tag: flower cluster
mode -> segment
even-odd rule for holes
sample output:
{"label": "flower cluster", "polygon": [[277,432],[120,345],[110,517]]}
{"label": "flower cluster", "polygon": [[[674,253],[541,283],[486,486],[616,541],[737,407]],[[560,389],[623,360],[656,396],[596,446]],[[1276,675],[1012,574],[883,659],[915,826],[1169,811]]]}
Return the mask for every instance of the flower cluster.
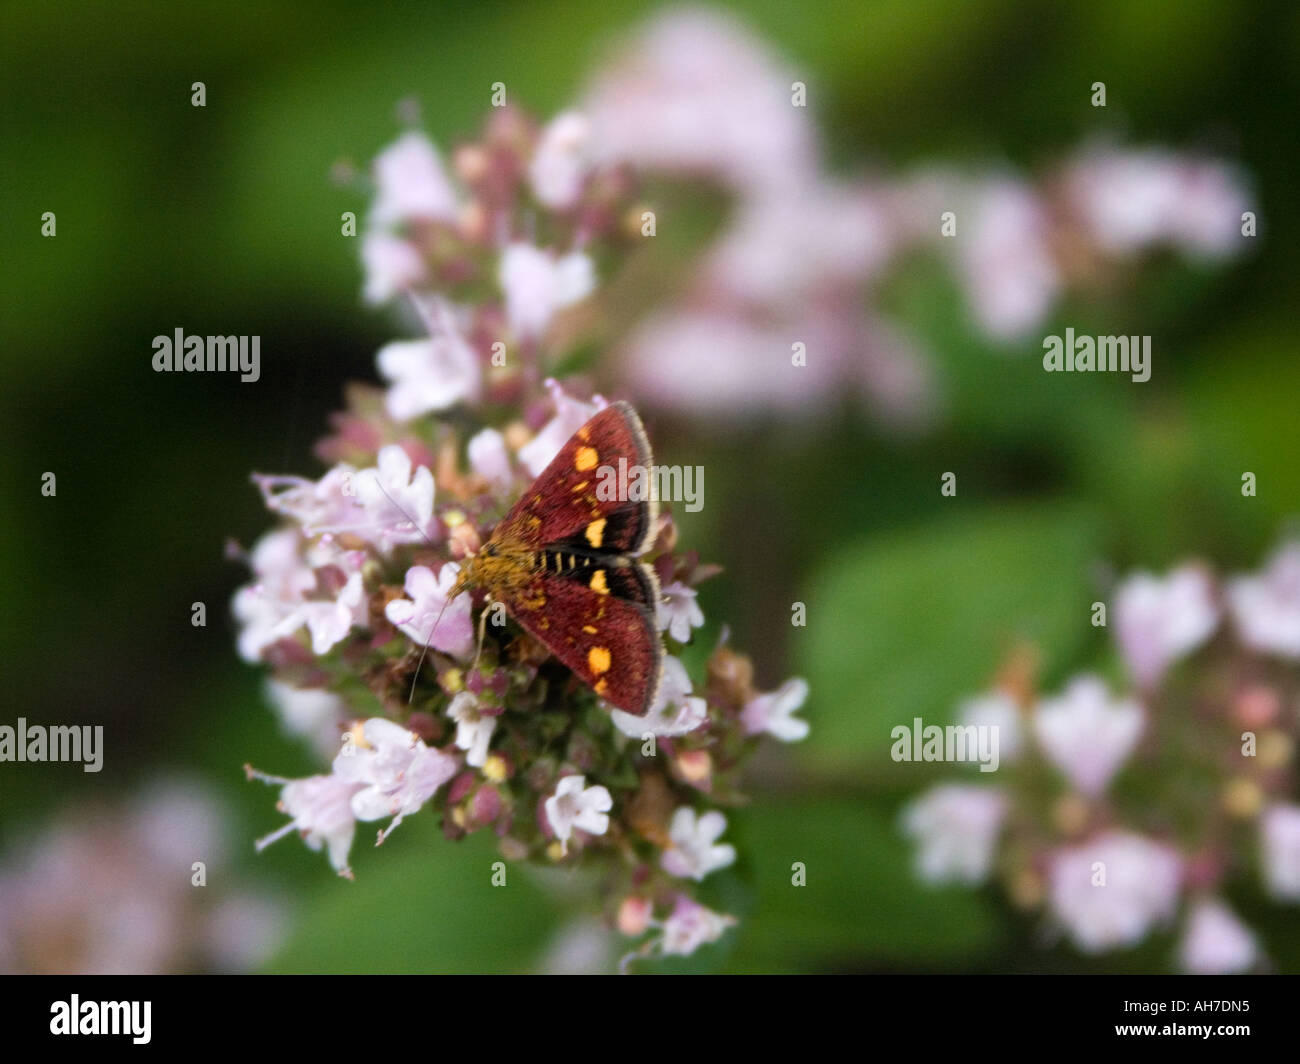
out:
{"label": "flower cluster", "polygon": [[1293,796],[1293,758],[1300,720],[1300,541],[1282,546],[1261,573],[1219,581],[1203,566],[1188,564],[1162,576],[1138,572],[1117,585],[1110,607],[1110,627],[1133,687],[1119,695],[1098,675],[1077,675],[1058,696],[1037,696],[1024,668],[1009,669],[1000,688],[963,705],[961,726],[997,728],[1008,781],[997,788],[950,782],[919,796],[905,809],[901,824],[917,845],[917,873],[928,882],[980,883],[996,874],[1016,905],[1031,911],[1045,906],[1051,923],[1087,954],[1135,945],[1187,907],[1177,962],[1191,972],[1239,972],[1265,965],[1264,946],[1224,900],[1230,886],[1257,862],[1264,889],[1280,902],[1300,903],[1300,807]]}
{"label": "flower cluster", "polygon": [[230,825],[227,812],[203,786],[187,778],[157,781],[120,805],[75,810],[57,818],[35,838],[8,851],[0,868],[0,973],[90,974],[153,974],[190,971],[238,972],[254,969],[276,949],[286,930],[285,913],[271,897],[233,881],[229,859]]}
{"label": "flower cluster", "polygon": [[940,389],[919,337],[889,314],[889,285],[918,255],[934,256],[950,268],[968,303],[973,326],[994,344],[1029,340],[1063,298],[1072,294],[1104,294],[1126,265],[1166,249],[1198,261],[1221,260],[1239,252],[1250,199],[1244,177],[1226,162],[1161,148],[1126,148],[1099,138],[1030,177],[1005,166],[930,167],[899,174],[830,175],[823,164],[815,118],[817,87],[729,14],[687,9],[658,15],[594,76],[581,106],[589,124],[591,157],[644,174],[699,177],[721,188],[733,200],[726,222],[692,268],[683,296],[645,316],[620,344],[620,368],[635,393],[663,407],[737,420],[765,410],[791,415],[820,411],[847,396],[857,396],[879,421],[896,428],[922,427],[933,414]]}
{"label": "flower cluster", "polygon": [[803,737],[808,726],[793,716],[807,693],[801,680],[769,693],[755,689],[750,661],[720,642],[696,681],[677,655],[704,623],[696,588],[718,570],[678,547],[678,527],[665,502],[642,560],[654,567],[661,590],[657,621],[668,651],[656,700],[644,718],[611,709],[511,619],[488,623],[482,593],[451,594],[461,567],[574,432],[607,403],[575,380],[562,385],[551,375],[579,343],[601,262],[617,263],[631,185],[618,165],[586,161],[587,122],[571,113],[540,129],[513,110],[495,113],[482,140],[455,150],[450,175],[427,137],[409,131],[374,161],[374,199],[362,245],[368,298],[378,302],[403,295],[418,311],[427,336],[386,345],[376,359],[385,390],[357,386],[316,453],[331,466],[319,477],[255,475],[267,507],[282,520],[246,553],[254,578],[234,596],[241,656],[272,666],[268,689],[286,727],[332,755],[329,772],[291,781],[248,768],[249,776],[279,785],[284,824],[259,846],[295,831],[346,877],[357,824],[383,822],[379,844],[407,817],[430,808],[448,840],[491,831],[506,861],[597,863],[607,871],[606,916],[644,955],[683,954],[719,937],[733,921],[694,900],[695,884],[735,860],[720,807],[736,802],[739,766],[764,733],[786,741]]}

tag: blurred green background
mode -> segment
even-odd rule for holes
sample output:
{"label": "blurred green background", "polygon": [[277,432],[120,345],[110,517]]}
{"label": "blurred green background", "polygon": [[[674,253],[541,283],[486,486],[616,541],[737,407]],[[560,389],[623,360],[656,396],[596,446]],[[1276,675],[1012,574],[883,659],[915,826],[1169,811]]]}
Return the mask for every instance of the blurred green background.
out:
{"label": "blurred green background", "polygon": [[[661,460],[709,467],[709,510],[682,528],[688,544],[727,568],[702,594],[710,641],[725,618],[767,688],[794,673],[810,679],[809,740],[766,753],[754,771],[754,805],[730,817],[741,861],[704,894],[743,916],[738,934],[691,960],[690,968],[735,971],[1120,970],[1163,966],[1172,938],[1086,963],[1064,948],[1044,951],[994,893],[920,887],[894,820],[905,796],[946,773],[890,763],[888,730],[901,720],[948,720],[958,697],[981,690],[1019,638],[1039,644],[1048,685],[1113,653],[1085,619],[1105,565],[1159,567],[1196,553],[1231,571],[1255,566],[1297,507],[1299,361],[1295,341],[1300,12],[1290,3],[907,1],[790,5],[773,1],[729,5],[805,76],[833,169],[1008,160],[1029,171],[1105,130],[1134,143],[1203,148],[1239,161],[1252,177],[1261,221],[1253,253],[1209,271],[1172,259],[1153,264],[1104,309],[1064,303],[1045,328],[1151,333],[1158,355],[1149,384],[1043,375],[1035,341],[1018,360],[980,340],[948,275],[918,263],[889,288],[886,307],[909,322],[939,361],[949,407],[935,432],[896,440],[847,408],[796,431],[758,421],[734,431],[680,422],[654,440]],[[269,526],[249,472],[320,473],[310,451],[350,379],[374,381],[373,352],[399,331],[391,315],[362,306],[356,242],[339,236],[339,213],[367,207],[361,193],[330,182],[338,160],[362,166],[398,131],[395,103],[413,97],[441,146],[478,132],[492,81],[507,81],[513,101],[546,118],[573,100],[610,42],[658,8],[638,2],[458,5],[8,3],[0,14],[3,260],[0,567],[4,719],[104,724],[106,768],[93,776],[69,766],[0,765],[0,848],[65,803],[127,791],[162,768],[194,768],[222,789],[248,842],[238,870],[289,899],[296,927],[273,970],[528,970],[571,914],[552,884],[518,878],[507,891],[487,889],[488,839],[445,844],[432,817],[414,817],[378,855],[358,839],[354,885],[334,879],[321,857],[289,842],[255,858],[250,839],[277,824],[270,790],[243,782],[243,762],[291,775],[315,770],[306,751],[279,736],[257,673],[236,658],[227,602],[246,571],[222,558],[228,536],[247,545]],[[262,335],[262,380],[152,372],[150,339],[175,330]],[[1249,896],[1232,900],[1281,969],[1300,970],[1300,940],[1281,911]],[[939,475],[959,470],[959,497],[940,498]],[[790,628],[789,602],[807,602],[809,627]],[[1092,81],[1107,82],[1108,108],[1088,105]],[[788,886],[793,860],[807,862],[808,887]],[[1258,498],[1240,496],[1243,470],[1258,474]],[[58,238],[39,235],[45,210],[57,212]],[[42,472],[58,474],[57,498],[40,496]],[[208,604],[207,628],[190,626],[192,602]],[[191,82],[207,83],[207,107],[190,106]]]}

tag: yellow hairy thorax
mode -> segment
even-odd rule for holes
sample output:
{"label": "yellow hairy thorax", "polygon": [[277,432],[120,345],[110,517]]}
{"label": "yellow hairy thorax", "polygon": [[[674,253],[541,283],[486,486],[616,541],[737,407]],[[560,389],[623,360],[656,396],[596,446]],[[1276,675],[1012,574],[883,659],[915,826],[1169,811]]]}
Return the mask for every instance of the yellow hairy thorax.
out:
{"label": "yellow hairy thorax", "polygon": [[465,559],[451,592],[451,598],[470,588],[481,588],[495,597],[508,599],[517,598],[532,584],[539,565],[538,554],[513,536],[494,534],[478,552]]}

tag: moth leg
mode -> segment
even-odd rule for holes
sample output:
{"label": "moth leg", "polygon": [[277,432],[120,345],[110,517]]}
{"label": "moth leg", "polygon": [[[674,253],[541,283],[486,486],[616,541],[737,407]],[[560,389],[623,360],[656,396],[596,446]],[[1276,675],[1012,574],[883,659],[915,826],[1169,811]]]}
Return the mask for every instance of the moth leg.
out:
{"label": "moth leg", "polygon": [[478,627],[478,635],[476,655],[473,664],[473,668],[477,668],[484,643],[487,618],[493,602],[490,596],[485,598],[484,606],[481,612]]}

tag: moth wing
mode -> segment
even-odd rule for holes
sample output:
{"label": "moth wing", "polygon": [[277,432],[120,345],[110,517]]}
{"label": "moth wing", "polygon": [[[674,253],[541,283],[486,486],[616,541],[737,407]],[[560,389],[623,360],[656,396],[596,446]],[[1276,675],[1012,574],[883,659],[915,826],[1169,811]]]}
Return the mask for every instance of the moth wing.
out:
{"label": "moth wing", "polygon": [[584,575],[584,579],[553,573],[539,575],[526,593],[505,604],[521,625],[608,703],[633,715],[644,716],[655,701],[662,672],[664,652],[656,624],[657,583],[650,566],[626,563],[599,568]]}
{"label": "moth wing", "polygon": [[647,487],[653,464],[649,443],[638,415],[629,403],[617,401],[596,414],[575,432],[502,521],[501,527],[533,546],[572,546],[587,550],[636,554],[645,549],[657,514],[657,505],[652,498],[636,499],[619,498],[618,471],[644,469],[642,484]]}

